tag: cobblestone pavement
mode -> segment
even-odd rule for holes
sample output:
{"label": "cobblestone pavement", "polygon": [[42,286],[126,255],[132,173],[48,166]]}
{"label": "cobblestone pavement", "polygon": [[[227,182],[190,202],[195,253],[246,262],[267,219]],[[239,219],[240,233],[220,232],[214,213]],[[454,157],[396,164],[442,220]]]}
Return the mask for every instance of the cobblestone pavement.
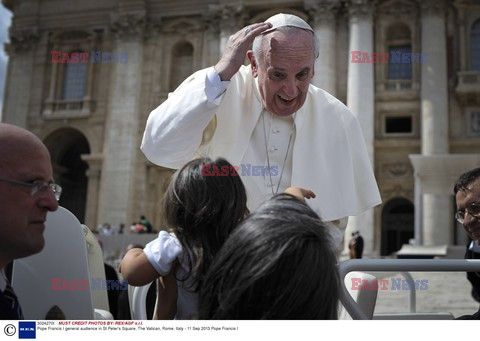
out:
{"label": "cobblestone pavement", "polygon": [[[479,303],[474,300],[471,295],[471,286],[466,277],[465,272],[412,272],[411,274],[414,280],[425,281],[422,283],[428,283],[428,289],[416,291],[416,312],[450,312],[456,317],[463,315],[470,315],[477,311],[479,307]],[[380,313],[409,312],[409,290],[392,290],[392,277],[397,281],[404,278],[401,274],[388,273],[376,273],[377,279],[389,279],[388,290],[378,290],[377,302],[374,314]]]}
{"label": "cobblestone pavement", "polygon": [[[427,290],[416,290],[416,312],[427,313],[450,313],[456,318],[463,315],[470,315],[478,311],[480,303],[475,301],[471,295],[471,283],[467,280],[465,272],[410,272],[414,280],[423,281],[424,285],[429,284]],[[397,281],[405,279],[400,273],[391,273],[380,272],[376,273],[371,273],[379,280],[383,279],[388,280],[387,290],[378,290],[378,294],[374,314],[391,313],[405,313],[409,312],[409,298],[410,294],[409,290],[399,290],[395,287],[396,290],[392,290],[392,277]],[[461,259],[465,249],[461,248],[457,255],[451,257]],[[343,261],[348,259],[348,255],[342,254],[339,261]]]}

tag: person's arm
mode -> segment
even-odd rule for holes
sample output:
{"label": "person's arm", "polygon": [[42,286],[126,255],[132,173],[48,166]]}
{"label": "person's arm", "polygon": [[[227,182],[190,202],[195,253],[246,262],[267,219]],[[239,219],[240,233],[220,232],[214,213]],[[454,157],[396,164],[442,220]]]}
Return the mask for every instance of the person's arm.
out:
{"label": "person's arm", "polygon": [[313,191],[302,188],[300,187],[292,186],[285,189],[284,193],[287,193],[293,195],[304,202],[306,197],[308,199],[312,198],[315,198],[316,196],[314,192]]}
{"label": "person's arm", "polygon": [[[181,84],[173,93],[169,94],[168,99],[150,113],[146,125],[141,145],[141,149],[144,154],[151,162],[164,167],[178,169],[191,160],[201,144],[204,131],[215,114],[221,99],[211,101],[207,96],[209,81],[207,74],[210,70],[214,72],[213,68],[196,72]],[[213,91],[213,96],[223,93],[224,89],[220,88]]]}
{"label": "person's arm", "polygon": [[201,143],[204,131],[215,114],[227,86],[227,82],[236,74],[242,65],[247,51],[256,36],[271,27],[271,23],[259,23],[248,26],[250,34],[244,35],[246,27],[230,37],[220,61],[212,68],[199,71],[185,80],[175,91],[169,95],[167,100],[149,114],[141,146],[141,150],[150,161],[160,166],[177,169],[193,158]]}
{"label": "person's arm", "polygon": [[135,248],[128,251],[122,260],[120,266],[120,272],[130,285],[137,286],[142,286],[147,284],[157,279],[160,275],[151,264],[142,249],[138,248]]}
{"label": "person's arm", "polygon": [[153,319],[160,320],[165,320],[174,319],[176,315],[177,309],[177,305],[178,289],[175,274],[175,266],[170,273],[166,276],[160,277],[157,281],[157,298],[154,315]]}
{"label": "person's arm", "polygon": [[[334,246],[337,250],[338,255],[343,251],[343,247],[341,244],[348,221],[348,217],[347,217],[333,221],[323,221],[329,228],[329,230]],[[305,202],[305,199],[315,198],[316,196],[314,192],[300,187],[292,186],[287,188],[284,192],[293,195],[301,200]]]}

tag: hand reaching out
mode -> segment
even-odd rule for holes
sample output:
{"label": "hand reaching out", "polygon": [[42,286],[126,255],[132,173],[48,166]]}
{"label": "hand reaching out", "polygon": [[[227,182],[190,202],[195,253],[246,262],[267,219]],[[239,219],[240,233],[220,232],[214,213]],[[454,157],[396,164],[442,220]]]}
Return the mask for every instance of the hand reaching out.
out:
{"label": "hand reaching out", "polygon": [[291,186],[293,187],[288,187],[284,192],[295,196],[300,199],[300,200],[305,201],[305,198],[309,199],[317,197],[313,191],[299,187]]}

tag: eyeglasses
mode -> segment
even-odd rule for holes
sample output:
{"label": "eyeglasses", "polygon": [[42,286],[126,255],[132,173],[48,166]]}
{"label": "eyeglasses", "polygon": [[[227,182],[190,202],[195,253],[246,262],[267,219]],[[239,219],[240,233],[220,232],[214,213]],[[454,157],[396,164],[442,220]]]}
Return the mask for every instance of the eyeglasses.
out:
{"label": "eyeglasses", "polygon": [[60,199],[62,192],[62,187],[56,183],[40,180],[36,180],[32,182],[25,182],[14,180],[4,178],[0,178],[0,181],[23,186],[31,188],[30,196],[34,196],[37,192],[42,192],[49,189],[53,192],[57,201]]}
{"label": "eyeglasses", "polygon": [[467,212],[473,217],[479,220],[480,216],[480,202],[475,202],[471,204],[464,210],[466,211],[457,211],[455,215],[456,220],[463,225],[465,217],[465,213]]}

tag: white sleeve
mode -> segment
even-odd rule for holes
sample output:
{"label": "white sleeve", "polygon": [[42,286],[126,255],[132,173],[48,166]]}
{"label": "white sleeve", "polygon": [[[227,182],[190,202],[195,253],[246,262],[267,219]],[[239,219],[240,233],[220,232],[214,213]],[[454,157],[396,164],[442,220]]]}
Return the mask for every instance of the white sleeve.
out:
{"label": "white sleeve", "polygon": [[230,81],[222,81],[219,75],[213,67],[207,70],[206,81],[205,91],[208,101],[214,103],[220,104],[221,96],[225,92]]}
{"label": "white sleeve", "polygon": [[165,276],[170,272],[172,264],[179,256],[182,252],[182,247],[180,243],[174,234],[170,234],[165,231],[160,231],[158,238],[152,241],[146,245],[143,251],[151,264],[160,275]]}
{"label": "white sleeve", "polygon": [[150,161],[158,165],[169,168],[178,169],[191,160],[201,144],[204,131],[215,114],[222,99],[229,82],[222,82],[213,67],[196,72],[188,78],[158,107],[151,112],[148,118],[141,146],[141,150]]}

